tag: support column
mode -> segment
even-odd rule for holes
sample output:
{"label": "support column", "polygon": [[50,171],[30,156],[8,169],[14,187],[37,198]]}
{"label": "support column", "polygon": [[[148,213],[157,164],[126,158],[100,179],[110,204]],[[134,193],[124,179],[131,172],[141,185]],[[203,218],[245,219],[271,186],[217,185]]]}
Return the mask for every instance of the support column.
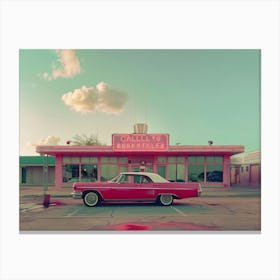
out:
{"label": "support column", "polygon": [[229,155],[225,155],[223,159],[223,183],[225,188],[228,189],[230,188],[230,157]]}
{"label": "support column", "polygon": [[100,182],[101,180],[101,158],[102,157],[98,156],[97,163],[97,181]]}
{"label": "support column", "polygon": [[185,159],[185,181],[188,182],[188,156],[186,156]]}
{"label": "support column", "polygon": [[158,173],[158,169],[157,166],[158,168],[157,161],[157,157],[155,154],[153,157],[153,166],[152,164],[153,168],[153,173]]}
{"label": "support column", "polygon": [[48,175],[48,156],[49,155],[45,154],[43,156],[43,183],[44,193],[45,195],[48,191],[48,182],[49,184]]}
{"label": "support column", "polygon": [[56,155],[55,173],[55,189],[61,189],[62,185],[63,178],[62,169],[62,164],[63,164],[62,160],[62,156],[60,155]]}

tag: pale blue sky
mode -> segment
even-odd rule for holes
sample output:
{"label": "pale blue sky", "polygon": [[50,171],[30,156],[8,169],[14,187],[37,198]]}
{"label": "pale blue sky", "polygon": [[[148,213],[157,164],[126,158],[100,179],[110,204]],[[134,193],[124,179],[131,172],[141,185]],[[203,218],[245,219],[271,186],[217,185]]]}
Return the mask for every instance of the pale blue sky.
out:
{"label": "pale blue sky", "polygon": [[[147,122],[149,133],[169,133],[171,146],[178,142],[184,145],[207,145],[210,138],[216,145],[244,145],[246,151],[250,151],[260,149],[260,63],[261,55],[259,50],[77,50],[68,53],[52,50],[20,50],[19,60],[20,76],[20,155],[35,155],[35,145],[50,135],[60,139],[59,144],[63,145],[77,134],[98,134],[101,141],[111,146],[111,133],[132,133],[134,122]],[[107,99],[102,103],[95,103],[94,97],[102,97],[96,88],[102,81],[111,89],[106,91]],[[79,93],[86,95],[85,88],[93,95],[83,102],[73,99],[73,93],[77,88],[76,99]],[[69,92],[68,100],[71,104],[64,102],[61,97]],[[90,112],[82,112],[90,104]]]}

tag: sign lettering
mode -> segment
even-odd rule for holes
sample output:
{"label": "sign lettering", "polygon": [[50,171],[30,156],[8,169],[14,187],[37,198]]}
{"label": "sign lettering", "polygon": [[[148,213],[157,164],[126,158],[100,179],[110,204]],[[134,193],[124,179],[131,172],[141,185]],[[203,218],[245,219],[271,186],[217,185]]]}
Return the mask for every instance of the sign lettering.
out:
{"label": "sign lettering", "polygon": [[113,134],[112,142],[113,150],[116,151],[167,151],[169,146],[169,135],[167,134]]}

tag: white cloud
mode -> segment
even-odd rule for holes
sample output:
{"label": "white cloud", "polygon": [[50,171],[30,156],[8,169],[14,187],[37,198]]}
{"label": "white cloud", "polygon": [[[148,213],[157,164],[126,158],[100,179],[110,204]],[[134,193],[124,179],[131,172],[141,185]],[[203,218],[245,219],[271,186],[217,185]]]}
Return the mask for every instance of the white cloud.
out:
{"label": "white cloud", "polygon": [[101,82],[95,86],[97,88],[91,87],[88,88],[84,86],[80,89],[77,89],[73,92],[69,92],[63,95],[61,99],[65,104],[75,111],[83,113],[94,112],[98,111],[100,112],[116,114],[122,112],[128,97],[126,93],[120,90],[111,88],[106,82]]}
{"label": "white cloud", "polygon": [[42,139],[37,143],[30,143],[29,141],[28,145],[33,146],[42,146],[46,145],[44,146],[58,145],[60,141],[60,138],[55,136],[47,136],[46,138]]}
{"label": "white cloud", "polygon": [[125,92],[115,89],[110,88],[108,84],[104,82],[100,82],[96,87],[98,91],[98,110],[102,112],[109,113],[117,113],[122,112],[127,99],[127,95]]}
{"label": "white cloud", "polygon": [[92,112],[96,110],[96,108],[98,101],[98,92],[92,87],[88,88],[84,86],[80,89],[77,89],[73,92],[69,92],[63,95],[61,98],[64,103],[75,111],[78,112]]}
{"label": "white cloud", "polygon": [[79,60],[77,56],[76,55],[74,50],[57,50],[58,60],[58,62],[59,66],[53,65],[53,70],[51,74],[44,72],[42,75],[43,78],[49,80],[56,79],[60,77],[65,78],[71,78],[80,73],[81,72],[81,68]]}

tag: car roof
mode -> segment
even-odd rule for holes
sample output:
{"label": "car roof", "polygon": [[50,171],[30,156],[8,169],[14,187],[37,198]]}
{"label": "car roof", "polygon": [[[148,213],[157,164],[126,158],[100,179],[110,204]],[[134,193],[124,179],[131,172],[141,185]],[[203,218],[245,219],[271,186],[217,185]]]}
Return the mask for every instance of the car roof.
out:
{"label": "car roof", "polygon": [[134,171],[132,172],[122,172],[119,174],[134,175],[144,175],[148,176],[152,174],[156,174],[157,173],[147,172],[140,172]]}
{"label": "car roof", "polygon": [[140,176],[138,175],[142,176],[146,176],[148,177],[155,183],[170,182],[158,174],[157,173],[147,172],[137,172],[133,171],[135,172],[123,172],[119,174],[121,175],[125,175]]}

